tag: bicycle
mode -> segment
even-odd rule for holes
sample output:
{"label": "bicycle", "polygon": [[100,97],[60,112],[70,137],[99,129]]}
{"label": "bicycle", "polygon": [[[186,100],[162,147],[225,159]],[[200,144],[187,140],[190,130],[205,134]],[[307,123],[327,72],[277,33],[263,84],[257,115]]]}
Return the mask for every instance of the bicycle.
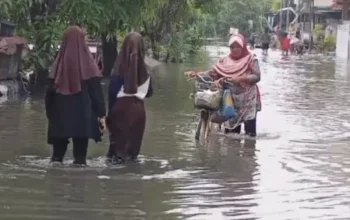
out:
{"label": "bicycle", "polygon": [[195,139],[197,140],[201,139],[200,138],[202,132],[204,134],[204,138],[205,140],[208,136],[211,129],[209,128],[211,127],[210,116],[211,115],[210,111],[203,109],[201,110],[200,111],[200,118],[197,126],[195,135]]}
{"label": "bicycle", "polygon": [[[197,140],[201,139],[200,138],[203,134],[205,141],[209,135],[211,131],[213,122],[211,121],[212,119],[212,115],[218,111],[218,109],[210,108],[199,108],[200,112],[200,116],[198,124],[196,130],[195,135],[195,139]],[[217,85],[216,84],[215,81],[208,75],[203,76],[202,74],[196,74],[195,92],[199,92],[207,90],[218,90],[218,87],[214,86],[213,88],[213,84]],[[235,124],[231,127],[232,126],[228,127],[225,126],[225,134],[227,129],[228,132],[229,131],[234,129],[242,122],[243,118],[243,116],[247,110],[247,109],[248,108],[244,107],[241,112]],[[225,84],[228,85],[228,84],[232,85],[233,84],[229,82],[224,79],[222,82],[224,84],[221,86],[225,87],[224,83]],[[219,132],[222,128],[222,124],[217,123],[218,125]],[[244,96],[245,101],[246,100],[248,99],[248,94]],[[219,93],[221,100],[222,94],[223,93]]]}
{"label": "bicycle", "polygon": [[[213,124],[210,119],[211,119],[212,114],[217,111],[212,109],[206,108],[201,108],[199,109],[200,113],[200,116],[198,124],[196,130],[195,135],[195,139],[197,140],[201,139],[200,138],[202,134],[206,140],[212,128],[212,124]],[[214,85],[215,81],[208,75],[197,74],[196,78],[195,87],[195,93],[197,92],[201,92],[207,90],[217,90],[217,89]],[[221,125],[219,125],[220,130],[221,129]]]}

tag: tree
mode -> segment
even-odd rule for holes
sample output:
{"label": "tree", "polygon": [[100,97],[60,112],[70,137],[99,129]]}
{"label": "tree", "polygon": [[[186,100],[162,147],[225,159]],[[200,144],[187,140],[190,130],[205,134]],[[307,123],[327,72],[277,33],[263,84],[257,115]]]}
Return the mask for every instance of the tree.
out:
{"label": "tree", "polygon": [[[207,20],[208,24],[208,30],[205,31],[208,33],[213,33],[213,29],[223,37],[227,36],[229,28],[232,27],[238,28],[241,32],[245,32],[256,31],[260,30],[260,25],[256,25],[261,23],[260,17],[263,16],[267,9],[267,8],[271,8],[271,2],[267,0],[262,2],[254,0],[247,0],[243,1],[239,0],[217,0],[217,7],[214,11],[209,13]],[[248,20],[252,20],[254,25],[252,30],[249,29],[249,25]]]}
{"label": "tree", "polygon": [[280,1],[282,0],[272,0],[271,3],[271,11],[276,13],[279,9],[280,10],[282,2]]}
{"label": "tree", "polygon": [[25,37],[35,45],[34,49],[32,53],[31,62],[35,64],[35,69],[48,69],[56,53],[56,49],[61,38],[63,32],[66,27],[73,24],[83,25],[91,36],[102,39],[105,65],[105,74],[109,74],[117,55],[117,40],[116,35],[118,30],[123,30],[129,25],[132,17],[130,13],[140,9],[145,0],[133,0],[132,2],[127,0],[33,0],[0,0],[0,11],[1,19],[11,20],[17,24],[17,33],[22,36]]}
{"label": "tree", "polygon": [[[48,70],[53,60],[64,30],[68,25],[79,24],[86,29],[91,37],[102,41],[104,60],[104,74],[109,75],[117,55],[118,42],[126,33],[134,28],[142,28],[144,36],[155,53],[155,58],[161,59],[162,52],[164,61],[180,61],[199,50],[202,43],[201,37],[215,35],[225,36],[230,26],[237,27],[244,31],[248,30],[248,20],[252,20],[257,23],[264,10],[270,3],[262,4],[255,0],[200,0],[0,0],[0,19],[11,20],[17,24],[16,33],[26,38],[35,45],[28,64],[33,64],[37,70]],[[263,0],[266,2],[278,0]]]}

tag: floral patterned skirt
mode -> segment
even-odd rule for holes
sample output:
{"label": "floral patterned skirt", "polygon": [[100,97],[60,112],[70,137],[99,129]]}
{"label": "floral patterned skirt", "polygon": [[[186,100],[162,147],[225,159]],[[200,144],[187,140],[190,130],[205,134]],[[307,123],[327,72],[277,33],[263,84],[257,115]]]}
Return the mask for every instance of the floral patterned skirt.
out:
{"label": "floral patterned skirt", "polygon": [[261,111],[261,105],[260,94],[259,89],[257,85],[255,85],[244,89],[244,91],[237,94],[237,90],[234,88],[230,88],[233,94],[234,105],[236,110],[238,114],[238,117],[230,120],[224,123],[225,128],[228,128],[233,129],[238,126],[245,121],[251,120],[255,119],[258,111]]}

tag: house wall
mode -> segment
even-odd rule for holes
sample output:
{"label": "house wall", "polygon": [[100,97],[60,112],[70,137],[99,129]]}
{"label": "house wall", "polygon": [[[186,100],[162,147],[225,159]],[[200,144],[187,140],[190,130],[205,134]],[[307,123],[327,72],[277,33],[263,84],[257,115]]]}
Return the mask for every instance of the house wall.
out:
{"label": "house wall", "polygon": [[324,8],[327,7],[331,7],[333,3],[333,0],[314,0],[314,3],[315,7],[320,7]]}
{"label": "house wall", "polygon": [[[333,0],[314,0],[314,3],[315,7],[320,7],[324,8],[331,7],[333,3]],[[302,6],[303,3],[308,3],[309,0],[294,0],[295,4],[298,5],[299,5],[299,2]]]}

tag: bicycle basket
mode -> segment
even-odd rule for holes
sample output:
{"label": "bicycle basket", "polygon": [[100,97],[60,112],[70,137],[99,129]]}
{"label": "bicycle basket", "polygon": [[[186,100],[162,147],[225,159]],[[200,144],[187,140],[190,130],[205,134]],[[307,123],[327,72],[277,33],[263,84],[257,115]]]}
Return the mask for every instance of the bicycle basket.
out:
{"label": "bicycle basket", "polygon": [[195,107],[199,109],[202,109],[215,111],[219,109],[220,107],[221,102],[222,98],[222,91],[221,89],[214,91],[207,89],[206,90],[198,91],[195,93],[194,102]]}

